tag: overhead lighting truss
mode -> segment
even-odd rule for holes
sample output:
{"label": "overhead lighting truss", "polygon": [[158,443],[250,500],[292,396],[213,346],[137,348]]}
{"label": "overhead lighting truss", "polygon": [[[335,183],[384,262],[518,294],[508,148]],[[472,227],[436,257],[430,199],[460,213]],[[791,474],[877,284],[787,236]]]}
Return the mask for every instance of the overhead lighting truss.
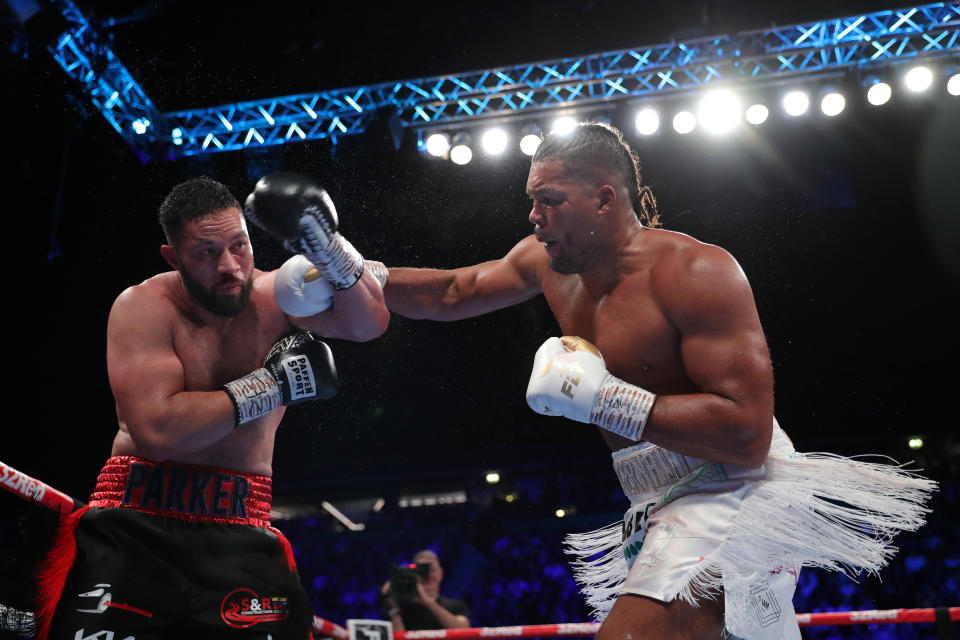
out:
{"label": "overhead lighting truss", "polygon": [[[330,139],[335,145],[339,137],[362,133],[384,109],[396,113],[405,128],[421,128],[492,117],[521,116],[556,108],[569,108],[659,93],[689,90],[711,83],[759,83],[800,74],[834,73],[844,69],[880,67],[913,58],[931,59],[960,54],[960,2],[939,3],[746,32],[465,73],[298,94],[217,106],[159,113],[120,62],[103,43],[70,0],[56,0],[71,25],[50,50],[67,73],[82,83],[91,99],[115,129],[142,155],[192,155],[270,146],[306,140]],[[149,146],[159,139],[161,151]]]}
{"label": "overhead lighting truss", "polygon": [[80,85],[83,92],[117,132],[126,139],[145,161],[149,159],[148,149],[155,147],[157,142],[169,146],[169,131],[162,131],[162,125],[168,119],[159,112],[130,73],[115,55],[108,40],[98,33],[78,8],[69,0],[57,0],[57,5],[68,26],[47,49],[67,74]]}

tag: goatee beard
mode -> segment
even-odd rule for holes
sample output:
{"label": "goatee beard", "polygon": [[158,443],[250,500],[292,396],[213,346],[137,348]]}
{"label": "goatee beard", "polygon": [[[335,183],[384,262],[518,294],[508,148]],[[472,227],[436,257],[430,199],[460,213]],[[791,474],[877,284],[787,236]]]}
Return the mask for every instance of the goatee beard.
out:
{"label": "goatee beard", "polygon": [[207,290],[184,269],[180,269],[180,274],[185,287],[191,298],[204,309],[218,317],[229,318],[236,317],[245,309],[249,301],[252,289],[253,268],[248,278],[243,284],[239,293],[232,295],[219,295],[213,289]]}

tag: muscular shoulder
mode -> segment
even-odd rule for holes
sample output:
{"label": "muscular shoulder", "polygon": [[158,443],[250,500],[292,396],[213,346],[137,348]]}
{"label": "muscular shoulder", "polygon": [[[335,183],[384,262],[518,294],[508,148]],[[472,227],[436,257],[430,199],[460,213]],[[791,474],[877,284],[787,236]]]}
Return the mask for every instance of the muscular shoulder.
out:
{"label": "muscular shoulder", "polygon": [[543,273],[548,267],[547,255],[542,244],[538,241],[534,235],[529,235],[518,243],[514,247],[507,255],[505,259],[509,261],[517,270],[530,279],[539,281]]}
{"label": "muscular shoulder", "polygon": [[111,310],[111,317],[118,314],[140,316],[148,316],[156,314],[168,314],[174,312],[175,300],[175,289],[179,282],[179,275],[175,272],[165,272],[152,277],[136,285],[131,286],[124,290],[116,299]]}
{"label": "muscular shoulder", "polygon": [[746,276],[733,256],[721,247],[701,242],[687,235],[668,231],[652,230],[658,233],[654,243],[658,253],[651,271],[651,282],[654,294],[671,314],[708,314],[732,303],[749,300],[752,306],[752,296]]}

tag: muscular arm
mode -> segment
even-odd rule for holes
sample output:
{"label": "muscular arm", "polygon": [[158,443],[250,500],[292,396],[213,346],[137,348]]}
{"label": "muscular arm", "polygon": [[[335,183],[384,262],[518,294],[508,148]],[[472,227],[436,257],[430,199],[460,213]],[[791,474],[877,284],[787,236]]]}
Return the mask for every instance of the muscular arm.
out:
{"label": "muscular arm", "polygon": [[391,311],[410,318],[449,321],[476,316],[525,301],[541,292],[538,270],[544,250],[531,235],[519,243],[503,258],[468,267],[450,270],[403,268],[391,268],[385,291],[387,305]]}
{"label": "muscular arm", "polygon": [[755,467],[763,463],[770,443],[773,415],[773,383],[771,362],[750,287],[740,267],[730,255],[717,247],[703,246],[692,256],[681,256],[666,269],[654,275],[654,289],[668,316],[681,334],[681,355],[688,377],[701,393],[658,396],[642,438],[671,450],[706,459]]}
{"label": "muscular arm", "polygon": [[[338,338],[361,342],[371,340],[381,335],[388,327],[390,314],[384,301],[384,294],[379,284],[367,269],[359,281],[351,288],[341,291],[335,291],[333,295],[333,303],[329,309],[313,316],[304,318],[288,316],[289,321],[295,326],[315,332],[325,337]],[[269,287],[273,286],[271,278]]]}
{"label": "muscular arm", "polygon": [[168,302],[153,291],[132,288],[124,292],[115,302],[110,314],[107,331],[107,363],[110,385],[117,403],[118,418],[125,426],[140,455],[155,460],[165,460],[200,450],[220,440],[234,430],[234,408],[228,396],[224,391],[199,392],[185,391],[184,368],[173,347],[173,322]]}

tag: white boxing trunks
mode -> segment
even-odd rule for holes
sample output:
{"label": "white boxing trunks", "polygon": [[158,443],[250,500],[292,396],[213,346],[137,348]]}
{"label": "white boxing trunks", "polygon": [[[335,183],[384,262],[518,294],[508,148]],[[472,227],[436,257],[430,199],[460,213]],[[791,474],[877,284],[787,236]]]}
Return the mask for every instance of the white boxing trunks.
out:
{"label": "white boxing trunks", "polygon": [[603,620],[620,594],[642,595],[667,603],[679,597],[695,606],[700,600],[724,594],[726,631],[737,637],[762,640],[801,638],[791,600],[801,566],[816,566],[849,572],[880,570],[896,550],[888,542],[900,530],[916,530],[923,522],[924,502],[936,484],[891,465],[863,462],[829,454],[799,454],[776,422],[766,464],[755,469],[710,462],[675,453],[645,442],[613,453],[613,465],[631,505],[622,522],[593,532],[567,535],[566,550],[576,557],[573,572],[596,618]]}

